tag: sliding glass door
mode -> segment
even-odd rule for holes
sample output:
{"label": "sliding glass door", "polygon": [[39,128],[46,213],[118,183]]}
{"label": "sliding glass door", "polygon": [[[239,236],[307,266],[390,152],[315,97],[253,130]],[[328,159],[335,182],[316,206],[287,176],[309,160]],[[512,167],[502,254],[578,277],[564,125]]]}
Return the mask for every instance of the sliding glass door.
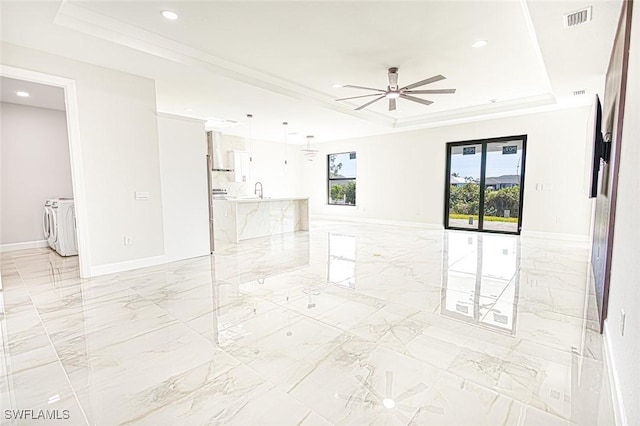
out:
{"label": "sliding glass door", "polygon": [[469,144],[467,145],[453,145],[449,147],[448,158],[451,170],[448,185],[450,189],[449,198],[448,219],[450,227],[476,230],[479,230],[480,186],[480,181],[482,166],[482,144]]}
{"label": "sliding glass door", "polygon": [[445,194],[445,229],[460,229],[519,234],[521,229],[522,217],[521,213],[523,197],[526,135],[511,137],[447,143],[447,176]]}

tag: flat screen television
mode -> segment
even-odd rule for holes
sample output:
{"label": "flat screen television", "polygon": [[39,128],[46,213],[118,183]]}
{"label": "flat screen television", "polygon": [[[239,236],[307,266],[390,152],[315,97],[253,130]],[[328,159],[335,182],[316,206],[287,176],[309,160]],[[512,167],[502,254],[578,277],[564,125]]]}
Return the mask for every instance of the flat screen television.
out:
{"label": "flat screen television", "polygon": [[602,107],[597,93],[595,96],[593,116],[593,133],[592,137],[593,141],[593,155],[591,167],[591,173],[590,190],[589,194],[591,199],[597,197],[598,187],[598,180],[601,162],[601,160],[608,161],[608,150],[604,141],[601,128],[602,124]]}

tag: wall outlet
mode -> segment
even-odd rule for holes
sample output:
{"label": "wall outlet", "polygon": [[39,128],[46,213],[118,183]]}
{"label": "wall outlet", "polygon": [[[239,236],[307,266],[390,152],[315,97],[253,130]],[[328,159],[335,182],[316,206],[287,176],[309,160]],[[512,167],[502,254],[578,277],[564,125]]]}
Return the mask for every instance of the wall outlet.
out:
{"label": "wall outlet", "polygon": [[620,330],[621,336],[624,336],[624,332],[626,319],[626,315],[623,309],[621,309],[620,314]]}
{"label": "wall outlet", "polygon": [[125,236],[124,239],[124,245],[127,246],[131,245],[133,244],[131,236]]}

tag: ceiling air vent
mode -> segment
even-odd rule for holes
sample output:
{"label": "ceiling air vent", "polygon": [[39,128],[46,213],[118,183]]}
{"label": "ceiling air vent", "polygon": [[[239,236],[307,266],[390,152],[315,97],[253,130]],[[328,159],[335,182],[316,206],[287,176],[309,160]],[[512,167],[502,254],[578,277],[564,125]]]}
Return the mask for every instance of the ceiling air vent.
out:
{"label": "ceiling air vent", "polygon": [[582,89],[583,90],[579,90],[573,91],[573,95],[575,96],[584,95],[586,92],[586,90]]}
{"label": "ceiling air vent", "polygon": [[583,9],[565,14],[564,17],[564,27],[567,28],[576,26],[591,21],[592,17],[592,7],[588,7]]}

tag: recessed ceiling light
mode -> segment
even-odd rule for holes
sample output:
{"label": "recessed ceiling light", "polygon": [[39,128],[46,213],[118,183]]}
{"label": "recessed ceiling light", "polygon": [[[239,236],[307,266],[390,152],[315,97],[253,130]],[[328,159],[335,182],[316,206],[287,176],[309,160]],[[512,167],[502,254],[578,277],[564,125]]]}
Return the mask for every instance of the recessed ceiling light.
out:
{"label": "recessed ceiling light", "polygon": [[478,40],[472,44],[472,47],[476,48],[480,48],[485,46],[489,43],[488,42],[487,40]]}
{"label": "recessed ceiling light", "polygon": [[335,88],[340,88],[344,86],[343,84],[338,83],[334,83],[333,86]]}
{"label": "recessed ceiling light", "polygon": [[16,94],[17,96],[22,97],[28,97],[31,95],[27,92],[23,91],[17,91]]}
{"label": "recessed ceiling light", "polygon": [[169,20],[177,20],[178,18],[178,14],[172,11],[166,10],[165,10],[161,13],[163,17]]}
{"label": "recessed ceiling light", "polygon": [[388,409],[391,409],[395,407],[396,405],[395,401],[393,399],[389,398],[384,398],[382,401],[383,406]]}

